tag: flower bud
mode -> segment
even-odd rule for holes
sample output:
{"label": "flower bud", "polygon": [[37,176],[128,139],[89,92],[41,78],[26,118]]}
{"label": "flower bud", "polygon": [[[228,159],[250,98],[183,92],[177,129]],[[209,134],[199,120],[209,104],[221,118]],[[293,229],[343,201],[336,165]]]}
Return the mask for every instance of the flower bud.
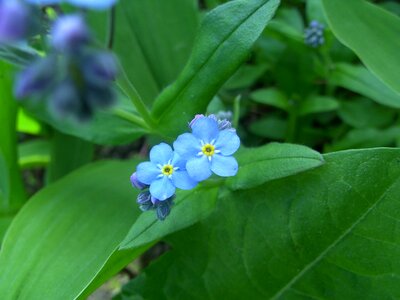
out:
{"label": "flower bud", "polygon": [[51,31],[52,35],[52,46],[57,50],[61,52],[71,52],[79,50],[81,46],[86,44],[90,40],[91,36],[88,27],[87,27],[83,17],[80,15],[76,14],[74,15],[68,15],[59,17],[54,23]]}
{"label": "flower bud", "polygon": [[49,100],[50,100],[49,104],[51,109],[55,112],[56,115],[60,117],[64,117],[71,114],[74,114],[80,110],[79,94],[72,82],[68,80],[66,80],[59,84],[55,89],[51,95]]}
{"label": "flower bud", "polygon": [[139,208],[143,211],[147,211],[153,208],[153,204],[151,200],[151,195],[149,191],[145,191],[140,193],[137,198],[137,203],[139,204]]}
{"label": "flower bud", "polygon": [[83,71],[86,78],[90,83],[100,86],[107,84],[111,81],[115,80],[117,75],[118,71],[117,63],[115,57],[111,53],[107,52],[97,52],[86,56],[83,66]]}
{"label": "flower bud", "polygon": [[310,46],[315,48],[320,46],[325,43],[324,36],[324,25],[314,20],[310,22],[309,27],[305,29],[305,43]]}
{"label": "flower bud", "polygon": [[15,0],[0,0],[0,43],[6,43],[15,42],[24,39],[26,36],[28,31],[29,15],[29,9],[26,5],[19,1]]}
{"label": "flower bud", "polygon": [[23,98],[34,95],[39,95],[46,91],[55,81],[57,76],[56,59],[53,55],[45,58],[38,60],[17,75],[16,82],[14,88],[14,93],[17,98]]}
{"label": "flower bud", "polygon": [[132,174],[130,178],[131,182],[133,186],[134,187],[138,189],[143,190],[143,189],[148,187],[148,185],[142,183],[137,179],[137,175],[136,172]]}
{"label": "flower bud", "polygon": [[192,128],[194,124],[195,124],[197,120],[202,118],[205,117],[203,114],[196,114],[193,120],[189,123],[189,127]]}

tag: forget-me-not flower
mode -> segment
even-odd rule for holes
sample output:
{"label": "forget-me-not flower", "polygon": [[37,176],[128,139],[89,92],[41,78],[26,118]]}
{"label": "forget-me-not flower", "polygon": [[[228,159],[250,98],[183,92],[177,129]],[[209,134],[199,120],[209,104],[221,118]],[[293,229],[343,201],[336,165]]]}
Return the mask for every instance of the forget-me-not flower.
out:
{"label": "forget-me-not flower", "polygon": [[316,48],[324,44],[325,41],[324,36],[324,32],[325,26],[321,23],[315,20],[314,20],[310,22],[309,27],[306,28],[304,34],[305,43],[310,46]]}
{"label": "forget-me-not flower", "polygon": [[186,170],[186,161],[181,158],[178,154],[174,152],[170,146],[164,143],[162,143],[153,147],[150,152],[150,161],[141,163],[138,166],[136,171],[137,179],[142,183],[150,186],[150,192],[153,197],[161,201],[168,199],[174,195],[176,188],[187,190],[194,188],[197,184],[195,180],[189,176]]}
{"label": "forget-me-not flower", "polygon": [[230,156],[237,151],[240,145],[240,140],[234,129],[230,128],[221,130],[220,125],[215,116],[211,116],[207,117],[199,115],[189,124],[192,129],[192,133],[185,133],[179,136],[173,145],[175,150],[183,159],[187,160],[186,169],[191,178],[197,181],[202,181],[210,177],[214,173],[217,175],[225,177],[236,175],[238,168],[238,164],[235,158]]}

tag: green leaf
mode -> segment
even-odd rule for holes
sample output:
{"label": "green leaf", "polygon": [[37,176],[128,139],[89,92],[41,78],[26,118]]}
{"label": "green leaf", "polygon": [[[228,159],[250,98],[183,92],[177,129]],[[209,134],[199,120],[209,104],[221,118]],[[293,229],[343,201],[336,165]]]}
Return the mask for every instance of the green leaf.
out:
{"label": "green leaf", "polygon": [[273,106],[281,109],[286,111],[289,109],[288,100],[285,94],[276,88],[266,88],[268,89],[263,89],[257,90],[251,93],[250,98],[254,101],[259,103]]}
{"label": "green leaf", "polygon": [[255,121],[250,124],[249,128],[250,132],[258,136],[275,140],[284,140],[287,130],[287,120],[275,115],[271,115]]}
{"label": "green leaf", "polygon": [[17,143],[18,140],[16,128],[17,120],[17,103],[12,95],[13,79],[13,70],[12,66],[0,60],[0,138],[0,154],[3,166],[6,166],[6,173],[3,178],[0,178],[0,185],[4,186],[7,181],[7,193],[0,202],[0,214],[8,216],[14,214],[22,207],[26,200],[25,190],[18,164]]}
{"label": "green leaf", "polygon": [[374,74],[400,95],[400,78],[397,73],[400,68],[400,57],[399,53],[400,43],[400,18],[389,12],[379,7],[364,0],[323,0],[323,4],[328,21],[334,33],[340,41],[353,50],[360,58],[363,62]]}
{"label": "green leaf", "polygon": [[19,144],[18,150],[19,154],[19,164],[22,169],[32,168],[33,167],[44,166],[48,164],[50,160],[50,143],[45,140],[32,140]]}
{"label": "green leaf", "polygon": [[219,201],[218,207],[212,216],[197,225],[175,234],[167,239],[173,248],[133,282],[123,295],[138,293],[145,299],[350,299],[396,299],[400,297],[399,281],[400,269],[397,259],[400,255],[400,237],[398,230],[400,215],[400,174],[399,149],[373,149],[367,150],[339,152],[325,155],[326,163],[323,167],[294,176],[272,182],[252,190],[229,193]]}
{"label": "green leaf", "polygon": [[36,120],[27,114],[24,109],[20,109],[18,110],[17,123],[17,128],[18,132],[26,133],[28,134],[35,135],[39,135],[43,130],[42,125]]}
{"label": "green leaf", "polygon": [[339,106],[339,102],[334,98],[325,96],[314,95],[309,97],[305,100],[305,101],[301,103],[299,113],[299,115],[303,116],[305,115],[319,113],[327,112],[337,110]]}
{"label": "green leaf", "polygon": [[307,147],[301,145],[287,144],[272,143],[258,148],[250,148],[244,149],[238,153],[237,158],[239,165],[239,170],[237,175],[228,179],[227,183],[230,188],[235,189],[246,189],[251,188],[272,180],[293,175],[322,165],[324,161],[321,154]]}
{"label": "green leaf", "polygon": [[348,64],[338,64],[332,73],[330,79],[333,84],[350,90],[351,91],[358,93],[371,99],[380,104],[396,108],[400,108],[400,95],[389,88],[384,84],[365,68],[361,66],[355,66]]}
{"label": "green leaf", "polygon": [[[116,7],[116,18],[114,42],[113,48],[125,70],[130,80],[146,103],[150,105],[162,89],[172,82],[183,68],[190,54],[198,25],[199,13],[198,15],[197,1],[191,0],[170,0],[166,1],[154,0],[137,1],[121,0]],[[102,39],[106,40],[107,15],[95,12],[90,12],[90,21],[97,30]]]}
{"label": "green leaf", "polygon": [[326,16],[325,18],[322,2],[322,0],[307,0],[306,5],[306,12],[307,18],[309,22],[315,20],[321,23],[326,24]]}
{"label": "green leaf", "polygon": [[213,210],[217,201],[218,188],[200,187],[190,191],[178,191],[176,200],[170,215],[166,220],[162,222],[158,221],[154,213],[155,212],[148,212],[141,215],[137,220],[120,246],[121,249],[136,248],[152,242],[154,242],[171,233],[187,227],[208,216]]}
{"label": "green leaf", "polygon": [[348,149],[380,147],[395,146],[396,142],[399,138],[400,134],[400,127],[396,126],[394,127],[390,127],[386,129],[367,128],[350,130],[343,138],[338,141],[335,141],[331,146],[327,146],[326,149],[328,151],[336,151]]}
{"label": "green leaf", "polygon": [[51,142],[50,151],[51,159],[46,171],[46,183],[48,184],[58,180],[78,168],[91,162],[94,155],[94,145],[88,142],[73,136],[64,134],[54,130]]}
{"label": "green leaf", "polygon": [[348,101],[341,101],[338,113],[340,118],[347,124],[353,127],[357,128],[380,127],[388,126],[393,122],[396,112],[392,109],[388,107],[382,106],[368,99],[364,98],[353,98]]}
{"label": "green leaf", "polygon": [[279,4],[279,0],[235,0],[227,3],[216,8],[205,16],[190,58],[186,66],[174,84],[166,89],[158,98],[154,104],[153,115],[157,119],[164,134],[171,137],[184,131],[187,123],[197,113],[204,112],[208,104],[225,81],[229,79],[248,56],[251,47],[260,35],[274,14]]}
{"label": "green leaf", "polygon": [[244,65],[238,69],[238,71],[228,80],[224,86],[224,89],[237,89],[248,88],[255,84],[258,79],[264,74],[268,66],[261,63],[256,65]]}
{"label": "green leaf", "polygon": [[135,162],[100,162],[81,169],[42,190],[29,201],[15,218],[6,235],[0,254],[0,294],[4,300],[11,299],[73,299],[79,295],[99,272],[107,261],[117,248],[140,212],[135,202],[135,191],[129,183],[129,176],[133,169]]}
{"label": "green leaf", "polygon": [[15,65],[23,67],[27,65],[31,62],[37,59],[38,55],[36,51],[32,48],[26,45],[22,45],[25,43],[21,43],[20,45],[0,45],[0,58],[3,60]]}

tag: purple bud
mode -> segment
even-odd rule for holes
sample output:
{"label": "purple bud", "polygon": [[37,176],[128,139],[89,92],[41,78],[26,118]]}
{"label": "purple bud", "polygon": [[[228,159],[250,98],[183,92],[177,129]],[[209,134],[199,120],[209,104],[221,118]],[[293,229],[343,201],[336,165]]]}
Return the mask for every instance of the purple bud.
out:
{"label": "purple bud", "polygon": [[173,201],[175,197],[175,195],[173,195],[173,196],[163,201],[160,201],[156,199],[155,200],[154,206],[156,210],[156,214],[158,219],[162,221],[170,214],[171,210],[172,207],[174,203]]}
{"label": "purple bud", "polygon": [[167,203],[160,203],[156,208],[156,210],[157,218],[162,221],[170,214],[171,208]]}
{"label": "purple bud", "polygon": [[147,211],[153,208],[153,204],[151,200],[151,195],[149,191],[145,191],[140,193],[137,198],[137,203],[138,203],[141,210],[143,211]]}
{"label": "purple bud", "polygon": [[195,124],[198,119],[205,117],[203,114],[196,114],[194,119],[189,123],[189,127],[192,128],[194,124]]}
{"label": "purple bud", "polygon": [[72,82],[67,80],[58,85],[55,89],[51,95],[49,100],[50,108],[54,111],[56,115],[60,117],[64,117],[71,114],[77,113],[80,109],[80,102],[79,94]]}
{"label": "purple bud", "polygon": [[62,16],[57,19],[53,25],[52,30],[52,44],[55,49],[61,52],[69,52],[79,50],[80,47],[85,44],[90,40],[90,33],[88,28],[82,16],[77,14],[71,15]]}
{"label": "purple bud", "polygon": [[143,190],[143,189],[148,187],[148,185],[141,183],[137,178],[136,172],[132,174],[130,178],[131,182],[133,186],[134,187],[138,189]]}
{"label": "purple bud", "polygon": [[0,1],[0,43],[8,43],[18,41],[23,39],[26,37],[28,29],[29,13],[29,8],[25,5],[19,1],[13,0]]}
{"label": "purple bud", "polygon": [[218,124],[219,130],[232,129],[232,125],[231,122],[225,119],[223,120],[218,120]]}
{"label": "purple bud", "polygon": [[86,57],[83,65],[83,69],[86,79],[90,82],[97,85],[101,86],[108,83],[116,78],[118,71],[117,63],[115,57],[112,53],[106,52],[96,52],[98,53],[91,54]]}
{"label": "purple bud", "polygon": [[24,70],[17,75],[16,82],[14,88],[14,92],[15,96],[19,99],[34,95],[41,94],[47,90],[54,82],[57,76],[57,68],[55,67],[57,62],[55,56],[50,56],[45,58],[38,60],[29,66]]}

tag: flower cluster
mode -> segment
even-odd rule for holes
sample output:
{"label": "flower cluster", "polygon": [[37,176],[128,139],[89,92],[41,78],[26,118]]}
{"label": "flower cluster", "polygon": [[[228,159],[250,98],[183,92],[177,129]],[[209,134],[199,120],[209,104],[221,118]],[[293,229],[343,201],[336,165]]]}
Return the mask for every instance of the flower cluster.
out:
{"label": "flower cluster", "polygon": [[240,139],[227,119],[222,120],[213,115],[206,116],[202,115],[197,115],[188,125],[192,132],[179,135],[172,147],[164,143],[154,146],[150,152],[150,161],[141,163],[137,167],[136,172],[131,175],[131,182],[134,187],[142,190],[137,199],[138,204],[143,211],[154,209],[157,213],[157,217],[162,221],[168,215],[173,204],[176,188],[187,190],[193,189],[198,183],[207,179],[214,173],[219,176],[226,177],[237,175],[238,163],[232,155],[237,151],[240,145]]}
{"label": "flower cluster", "polygon": [[[50,110],[58,117],[72,116],[79,120],[88,120],[98,108],[108,107],[114,102],[116,98],[112,84],[117,74],[117,63],[115,58],[109,51],[97,50],[94,46],[94,40],[82,14],[61,14],[52,24],[49,37],[49,51],[45,57],[41,57],[34,61],[18,74],[14,88],[14,93],[17,99],[31,98],[36,99],[46,99]],[[38,34],[41,22],[39,6],[34,5],[46,6],[59,4],[65,2],[84,8],[105,9],[115,4],[116,0],[68,0],[63,1],[57,0],[0,0],[0,45],[9,46],[29,38],[34,34]],[[49,36],[43,32],[43,36]]]}
{"label": "flower cluster", "polygon": [[310,22],[309,27],[305,29],[304,37],[305,39],[305,43],[310,46],[316,48],[324,44],[325,41],[324,36],[324,29],[325,29],[324,25],[314,20]]}
{"label": "flower cluster", "polygon": [[111,85],[117,74],[117,64],[113,55],[105,51],[93,49],[91,45],[92,37],[82,15],[75,15],[67,15],[59,17],[54,23],[51,30],[51,43],[52,50],[49,55],[34,62],[18,75],[14,91],[18,99],[29,97],[43,98],[48,99],[48,103],[52,112],[61,117],[71,115],[80,120],[89,119],[97,108],[108,107],[115,101],[114,91]]}

